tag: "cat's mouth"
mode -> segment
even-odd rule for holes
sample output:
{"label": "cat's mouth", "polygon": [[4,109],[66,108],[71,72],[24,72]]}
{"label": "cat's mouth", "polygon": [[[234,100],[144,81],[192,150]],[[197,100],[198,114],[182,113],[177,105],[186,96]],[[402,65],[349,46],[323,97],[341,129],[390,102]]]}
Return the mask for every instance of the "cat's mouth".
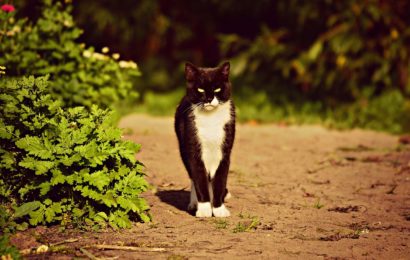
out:
{"label": "cat's mouth", "polygon": [[215,109],[216,107],[216,105],[213,105],[209,103],[205,103],[207,104],[204,104],[203,108],[207,111],[211,111]]}
{"label": "cat's mouth", "polygon": [[219,102],[217,98],[215,97],[214,97],[211,102],[207,103],[204,103],[203,108],[207,111],[211,111],[215,109],[219,104]]}

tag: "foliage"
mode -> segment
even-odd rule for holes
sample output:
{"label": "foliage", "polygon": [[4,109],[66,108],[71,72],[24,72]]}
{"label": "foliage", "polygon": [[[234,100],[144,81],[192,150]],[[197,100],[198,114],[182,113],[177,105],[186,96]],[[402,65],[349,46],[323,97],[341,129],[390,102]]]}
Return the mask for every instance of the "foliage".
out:
{"label": "foliage", "polygon": [[233,232],[234,233],[247,232],[252,230],[256,230],[257,228],[261,223],[259,219],[259,217],[255,216],[248,215],[246,216],[241,213],[240,212],[239,216],[242,220],[238,222],[236,226],[234,227]]}
{"label": "foliage", "polygon": [[[304,121],[308,118],[317,117],[314,121],[325,122],[329,125],[347,127],[363,127],[400,133],[410,129],[409,99],[410,91],[410,81],[408,76],[410,72],[410,50],[409,46],[410,30],[403,15],[401,16],[395,3],[387,1],[384,5],[379,1],[360,2],[354,1],[320,1],[319,8],[309,2],[290,1],[278,5],[278,13],[292,13],[291,17],[299,17],[295,20],[280,16],[279,28],[263,27],[260,34],[252,41],[236,34],[221,35],[221,50],[227,55],[232,56],[234,85],[241,87],[242,97],[250,97],[250,106],[263,106],[254,108],[254,116],[258,117],[260,109],[269,110],[273,119],[288,120],[287,116],[296,115],[296,121]],[[257,95],[251,96],[242,93],[249,93],[249,88]],[[258,100],[254,102],[259,97],[264,101]]]}
{"label": "foliage", "polygon": [[[324,123],[340,127],[364,127],[395,132],[407,131],[410,120],[407,108],[410,94],[410,43],[410,24],[406,10],[410,9],[410,2],[405,0],[338,1],[334,0],[307,1],[303,2],[297,0],[277,1],[240,2],[231,0],[223,1],[194,1],[190,2],[144,1],[124,0],[121,5],[106,0],[102,1],[81,1],[75,7],[76,20],[88,31],[84,39],[91,43],[96,44],[107,41],[118,50],[126,50],[130,57],[139,58],[144,72],[137,85],[139,91],[150,96],[152,90],[159,92],[174,90],[184,85],[181,61],[189,60],[204,66],[214,66],[223,59],[231,59],[235,94],[239,99],[240,117],[265,121],[270,120],[302,123],[307,122]],[[142,29],[131,24],[144,24]],[[151,97],[143,98],[145,102],[151,102]],[[381,102],[390,109],[382,109]],[[128,46],[140,46],[135,49]]]}
{"label": "foliage", "polygon": [[[314,101],[298,103],[292,102],[284,102],[278,103],[272,102],[269,94],[262,90],[253,90],[250,88],[236,89],[234,85],[235,90],[234,95],[235,104],[237,108],[237,117],[241,122],[254,121],[265,123],[274,121],[283,124],[322,124],[331,128],[344,129],[348,129],[354,127],[359,127],[394,133],[401,133],[410,129],[410,101],[398,90],[389,91],[380,96],[369,99],[364,98],[349,104],[341,104],[333,108],[326,107],[319,101]],[[176,107],[184,93],[181,89],[164,93],[148,92],[144,95],[143,101],[144,105],[137,108],[137,112],[149,113],[153,115],[162,115],[173,116]]]}
{"label": "foliage", "polygon": [[6,208],[1,205],[0,206],[0,256],[1,256],[3,260],[5,256],[5,259],[21,259],[21,256],[18,249],[14,246],[10,244],[9,237],[9,233],[12,232],[15,227],[19,227],[21,225],[19,225],[13,221],[13,219],[10,215]]}
{"label": "foliage", "polygon": [[[407,75],[410,71],[408,61],[410,57],[410,49],[408,45],[410,38],[410,29],[399,19],[393,19],[394,14],[391,6],[385,6],[376,1],[365,2],[349,1],[338,2],[328,1],[323,1],[324,14],[313,10],[314,6],[308,3],[301,5],[294,1],[290,1],[281,8],[289,8],[297,12],[295,16],[300,18],[300,22],[281,30],[271,29],[264,27],[260,35],[252,42],[235,35],[229,35],[221,37],[223,50],[226,54],[234,48],[240,49],[233,59],[236,68],[235,73],[244,81],[252,84],[257,88],[273,89],[274,93],[281,92],[291,95],[290,90],[317,100],[324,100],[329,105],[337,99],[343,101],[356,100],[363,97],[370,98],[377,95],[386,90],[399,89],[405,94],[410,94],[410,82]],[[297,34],[301,31],[312,35],[305,40],[298,39]],[[306,21],[315,20],[322,22],[312,29],[312,25]]]}
{"label": "foliage", "polygon": [[149,221],[147,204],[140,196],[141,192],[145,191],[148,185],[144,179],[141,163],[135,160],[134,155],[139,149],[139,145],[121,139],[121,130],[110,125],[110,112],[92,106],[89,111],[82,107],[62,109],[60,100],[56,100],[47,92],[49,88],[46,77],[35,78],[31,77],[18,80],[1,80],[0,109],[0,171],[0,201],[12,206],[13,219],[34,225],[59,222],[64,225],[85,223],[91,225],[99,224],[103,226],[107,223],[114,228],[130,227],[130,218],[139,218],[144,221]]}
{"label": "foliage", "polygon": [[8,236],[4,235],[0,235],[0,253],[1,259],[10,259],[17,260],[22,259],[18,249],[14,246],[10,245],[10,242]]}
{"label": "foliage", "polygon": [[104,48],[100,54],[92,48],[85,48],[85,45],[77,42],[83,31],[75,26],[71,13],[72,5],[59,1],[43,0],[40,17],[33,23],[24,18],[16,18],[15,13],[0,13],[0,59],[0,64],[6,66],[8,75],[17,77],[27,75],[41,76],[49,74],[51,81],[49,86],[52,96],[61,100],[63,105],[69,107],[80,105],[89,109],[94,105],[104,108],[111,107],[119,102],[137,96],[133,89],[132,82],[140,73],[135,63],[130,61],[118,61],[119,54],[109,55],[109,48]]}

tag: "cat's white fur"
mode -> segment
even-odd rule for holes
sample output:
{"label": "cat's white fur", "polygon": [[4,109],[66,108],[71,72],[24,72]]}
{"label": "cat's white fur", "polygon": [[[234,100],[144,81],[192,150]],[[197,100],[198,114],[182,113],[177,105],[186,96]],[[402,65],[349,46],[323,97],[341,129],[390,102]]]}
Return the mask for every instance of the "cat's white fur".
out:
{"label": "cat's white fur", "polygon": [[198,202],[198,208],[196,212],[196,217],[212,217],[212,210],[211,203],[209,202]]}
{"label": "cat's white fur", "polygon": [[230,212],[229,211],[225,206],[223,203],[220,207],[214,208],[212,210],[214,216],[217,217],[228,217],[230,216]]}
{"label": "cat's white fur", "polygon": [[230,101],[214,106],[211,104],[216,104],[217,100],[215,96],[210,104],[215,108],[209,111],[205,110],[201,107],[197,107],[193,110],[194,116],[194,120],[197,132],[197,136],[201,146],[202,160],[211,180],[214,176],[222,158],[222,146],[225,135],[224,127],[231,119],[231,105]]}
{"label": "cat's white fur", "polygon": [[[231,119],[231,105],[230,101],[220,104],[215,96],[214,99],[203,107],[195,107],[193,111],[194,115],[194,120],[198,139],[200,143],[202,160],[204,162],[205,168],[210,178],[208,186],[211,202],[213,194],[211,181],[214,177],[223,155],[222,150],[223,141],[225,137],[225,132],[224,127]],[[213,215],[216,217],[227,217],[231,215],[223,203],[219,208],[212,208],[210,202],[198,202],[194,185],[191,182],[191,194],[188,209],[192,209],[197,208],[196,215],[198,217],[209,217]]]}

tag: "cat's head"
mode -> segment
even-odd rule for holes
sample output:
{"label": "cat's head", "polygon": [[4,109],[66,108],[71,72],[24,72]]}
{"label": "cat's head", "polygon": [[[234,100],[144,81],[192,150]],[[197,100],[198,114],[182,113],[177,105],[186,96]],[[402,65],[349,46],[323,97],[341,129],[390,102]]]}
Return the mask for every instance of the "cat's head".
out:
{"label": "cat's head", "polygon": [[230,66],[229,62],[224,62],[221,66],[214,68],[207,68],[197,67],[190,63],[186,63],[185,68],[185,76],[187,83],[187,95],[192,103],[208,111],[214,110],[216,108],[221,104],[229,100],[231,96],[231,85],[229,81],[229,74]]}

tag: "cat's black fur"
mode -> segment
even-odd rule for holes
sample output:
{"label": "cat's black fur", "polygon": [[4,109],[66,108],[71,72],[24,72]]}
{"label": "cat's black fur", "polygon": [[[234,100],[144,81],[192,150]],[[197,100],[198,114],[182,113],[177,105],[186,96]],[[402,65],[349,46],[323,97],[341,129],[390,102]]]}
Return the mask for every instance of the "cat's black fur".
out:
{"label": "cat's black fur", "polygon": [[[194,185],[198,202],[211,202],[212,208],[217,208],[223,206],[224,200],[227,193],[226,187],[230,161],[230,156],[235,136],[235,108],[231,98],[231,93],[232,87],[229,78],[229,72],[230,64],[226,62],[220,66],[215,68],[199,68],[188,62],[185,68],[185,76],[187,84],[186,94],[182,99],[177,109],[175,116],[175,130],[178,138],[181,157],[188,173]],[[202,158],[202,147],[201,140],[198,136],[198,132],[194,110],[200,110],[204,113],[215,113],[224,103],[226,109],[229,105],[229,119],[226,124],[222,125],[224,133],[221,147],[222,157],[213,178],[210,175]],[[205,111],[203,105],[212,101],[215,96],[219,100],[219,105],[212,111]],[[208,188],[209,182],[212,186],[213,195],[209,193]],[[198,87],[203,92],[198,91]],[[220,89],[217,93],[214,91]]]}

